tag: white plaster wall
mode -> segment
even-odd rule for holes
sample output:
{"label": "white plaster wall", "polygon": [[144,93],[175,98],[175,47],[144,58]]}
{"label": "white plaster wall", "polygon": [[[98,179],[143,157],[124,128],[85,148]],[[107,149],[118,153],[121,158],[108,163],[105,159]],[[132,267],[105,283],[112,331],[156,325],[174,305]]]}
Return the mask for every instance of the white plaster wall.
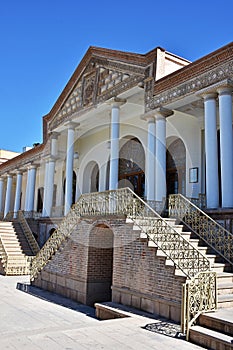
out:
{"label": "white plaster wall", "polygon": [[[172,137],[179,138],[183,141],[186,148],[186,196],[191,197],[197,197],[201,190],[201,135],[201,131],[199,123],[197,118],[177,112],[175,114],[167,119],[166,132],[166,138],[172,141]],[[199,174],[198,183],[189,183],[189,169],[195,167],[199,167]],[[167,143],[167,148],[169,145]]]}

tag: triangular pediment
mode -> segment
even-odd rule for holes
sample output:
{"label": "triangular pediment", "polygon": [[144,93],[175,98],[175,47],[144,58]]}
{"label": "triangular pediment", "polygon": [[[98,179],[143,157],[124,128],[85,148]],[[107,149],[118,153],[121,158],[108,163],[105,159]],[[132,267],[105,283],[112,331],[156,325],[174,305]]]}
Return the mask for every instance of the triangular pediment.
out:
{"label": "triangular pediment", "polygon": [[[130,64],[116,60],[96,56],[91,58],[87,64],[83,67],[79,75],[75,77],[75,82],[73,76],[67,86],[69,85],[69,89],[66,87],[64,91],[69,90],[64,99],[64,92],[60,97],[59,106],[51,119],[50,118],[49,126],[50,132],[59,125],[69,119],[73,113],[91,108],[103,102],[136,85],[144,79],[145,67],[138,65]],[[63,97],[62,102],[61,97]]]}

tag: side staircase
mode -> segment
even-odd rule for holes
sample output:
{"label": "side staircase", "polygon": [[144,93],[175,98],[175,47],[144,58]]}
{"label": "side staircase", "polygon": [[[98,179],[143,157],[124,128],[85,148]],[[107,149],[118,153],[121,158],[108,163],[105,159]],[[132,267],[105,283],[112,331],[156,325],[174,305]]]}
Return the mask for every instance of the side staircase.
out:
{"label": "side staircase", "polygon": [[[17,220],[12,221],[0,221],[0,273],[4,275],[23,275],[30,274],[30,268],[32,260],[35,256],[35,253],[39,251],[39,247],[37,247],[35,241],[33,247],[25,234],[22,224]],[[31,237],[32,242],[34,237]]]}
{"label": "side staircase", "polygon": [[176,224],[178,223],[183,228],[184,232],[189,231],[188,236],[189,241],[198,246],[198,250],[203,252],[211,262],[211,270],[217,272],[217,310],[210,312],[200,314],[195,323],[190,328],[188,332],[188,340],[209,349],[224,350],[233,349],[233,235],[216,222],[186,198],[181,195],[172,195],[170,199],[170,216],[173,216]]}

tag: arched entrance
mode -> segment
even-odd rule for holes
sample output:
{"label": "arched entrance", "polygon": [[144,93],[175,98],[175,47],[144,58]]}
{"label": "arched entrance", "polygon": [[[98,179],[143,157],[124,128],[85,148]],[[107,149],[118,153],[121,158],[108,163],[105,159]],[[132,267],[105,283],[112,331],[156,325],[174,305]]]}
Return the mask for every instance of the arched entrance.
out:
{"label": "arched entrance", "polygon": [[167,197],[171,194],[176,194],[180,193],[186,195],[186,151],[184,143],[181,139],[175,139],[170,145],[167,150],[166,159],[166,171],[167,193]]}
{"label": "arched entrance", "polygon": [[111,301],[112,297],[111,290],[112,283],[113,261],[113,233],[111,229],[104,224],[99,224],[95,227],[94,227],[90,233],[89,240],[88,256],[87,279],[87,296],[86,301],[87,305],[92,305],[96,302],[100,302]]}
{"label": "arched entrance", "polygon": [[84,170],[83,177],[83,193],[97,192],[99,187],[99,168],[98,164],[94,161],[90,161],[86,166]]}
{"label": "arched entrance", "polygon": [[118,187],[121,188],[126,187],[130,187],[135,193],[141,197],[144,197],[145,193],[145,153],[142,145],[140,141],[136,138],[130,138],[127,142],[124,138],[122,141],[126,143],[124,143],[120,150],[119,163],[119,183]]}

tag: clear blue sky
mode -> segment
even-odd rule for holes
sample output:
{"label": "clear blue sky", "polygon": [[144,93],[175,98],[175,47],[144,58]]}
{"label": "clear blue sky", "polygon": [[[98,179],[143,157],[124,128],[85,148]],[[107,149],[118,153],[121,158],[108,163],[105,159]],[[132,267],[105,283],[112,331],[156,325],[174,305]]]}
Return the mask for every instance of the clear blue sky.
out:
{"label": "clear blue sky", "polygon": [[42,142],[42,116],[48,113],[58,97],[89,46],[96,46],[141,53],[146,53],[155,47],[160,46],[171,52],[193,61],[225,45],[233,40],[233,0],[227,0],[216,1],[210,0],[197,0],[193,1],[185,0],[123,0],[113,1],[99,0],[38,0],[0,0],[0,42],[1,46],[0,65],[0,149],[4,149],[21,152],[23,146],[30,146],[36,142]]}

